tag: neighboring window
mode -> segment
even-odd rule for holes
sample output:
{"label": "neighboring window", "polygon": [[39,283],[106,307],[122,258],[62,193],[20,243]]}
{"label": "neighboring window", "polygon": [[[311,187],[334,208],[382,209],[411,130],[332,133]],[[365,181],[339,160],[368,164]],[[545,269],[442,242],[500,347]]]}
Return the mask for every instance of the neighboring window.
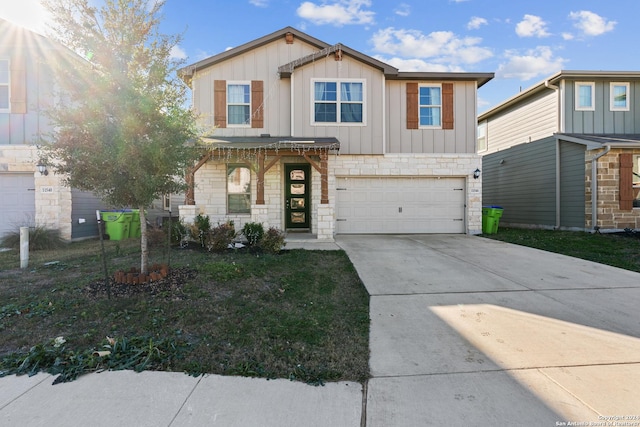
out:
{"label": "neighboring window", "polygon": [[234,83],[232,82],[227,85],[227,124],[231,126],[234,125],[246,126],[250,125],[251,111],[251,87],[249,83]]}
{"label": "neighboring window", "polygon": [[[634,191],[640,189],[640,155],[633,155],[632,179]],[[633,207],[640,207],[640,190],[636,197],[633,201]]]}
{"label": "neighboring window", "polygon": [[171,211],[171,195],[169,194],[163,196],[163,210],[167,211]]}
{"label": "neighboring window", "polygon": [[630,89],[630,83],[610,83],[610,111],[629,111],[629,105],[628,101]]}
{"label": "neighboring window", "polygon": [[595,84],[594,82],[575,82],[575,90],[576,94],[575,96],[576,110],[594,110],[595,108],[594,104]]}
{"label": "neighboring window", "polygon": [[441,86],[427,85],[419,85],[419,127],[441,127],[442,123],[442,91]]}
{"label": "neighboring window", "polygon": [[478,152],[485,151],[488,149],[487,140],[487,122],[485,121],[478,125],[477,151]]}
{"label": "neighboring window", "polygon": [[9,89],[10,85],[9,76],[9,59],[0,59],[0,112],[10,112],[10,98]]}
{"label": "neighboring window", "polygon": [[361,81],[313,81],[313,123],[351,123],[364,124],[364,83]]}
{"label": "neighboring window", "polygon": [[251,213],[251,175],[250,170],[247,166],[232,165],[228,165],[227,170],[227,207],[228,213]]}

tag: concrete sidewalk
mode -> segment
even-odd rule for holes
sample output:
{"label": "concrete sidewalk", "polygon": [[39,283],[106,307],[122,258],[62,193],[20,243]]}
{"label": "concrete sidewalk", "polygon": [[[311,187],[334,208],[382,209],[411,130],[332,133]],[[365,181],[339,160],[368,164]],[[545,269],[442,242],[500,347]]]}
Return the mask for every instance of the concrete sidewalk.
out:
{"label": "concrete sidewalk", "polygon": [[371,379],[368,385],[366,426],[478,425],[512,425],[545,426],[568,425],[569,421],[590,425],[607,420],[640,425],[640,310],[640,274],[546,252],[477,237],[425,235],[421,236],[344,236],[337,241],[347,252],[371,295]]}
{"label": "concrete sidewalk", "polygon": [[[0,426],[184,426],[359,426],[488,425],[557,426],[570,421],[589,424],[605,421],[640,426],[640,274],[554,254],[477,237],[456,235],[424,235],[416,236],[338,236],[335,243],[323,245],[321,249],[345,249],[371,295],[370,380],[366,387],[352,382],[331,383],[319,388],[296,382],[210,375],[195,378],[179,373],[117,371],[86,375],[71,383],[52,386],[53,377],[43,374],[31,378],[13,376],[0,379]],[[312,241],[289,245],[313,250]]]}

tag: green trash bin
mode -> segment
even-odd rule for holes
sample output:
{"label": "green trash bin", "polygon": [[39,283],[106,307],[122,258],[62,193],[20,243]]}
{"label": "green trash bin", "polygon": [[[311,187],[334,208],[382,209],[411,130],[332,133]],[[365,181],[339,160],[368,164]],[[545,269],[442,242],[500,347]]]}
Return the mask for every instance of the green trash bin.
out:
{"label": "green trash bin", "polygon": [[486,206],[482,208],[482,230],[483,234],[493,234],[497,233],[500,219],[503,213],[503,208],[499,206]]}
{"label": "green trash bin", "polygon": [[130,230],[129,235],[130,238],[140,238],[141,236],[140,219],[139,209],[132,209],[132,217]]}
{"label": "green trash bin", "polygon": [[132,211],[128,209],[123,211],[124,220],[127,225],[125,232],[123,232],[123,238],[127,239],[128,238],[133,237],[131,234],[132,230],[133,216],[134,216]]}
{"label": "green trash bin", "polygon": [[123,211],[111,210],[101,211],[101,218],[105,226],[104,229],[110,240],[120,240],[128,238],[129,232],[130,222]]}

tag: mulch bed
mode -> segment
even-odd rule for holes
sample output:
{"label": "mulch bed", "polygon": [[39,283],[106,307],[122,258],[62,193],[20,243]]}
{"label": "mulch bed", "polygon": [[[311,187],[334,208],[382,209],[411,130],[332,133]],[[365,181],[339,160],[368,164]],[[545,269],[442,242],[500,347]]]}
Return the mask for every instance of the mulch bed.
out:
{"label": "mulch bed", "polygon": [[180,268],[172,268],[164,278],[143,283],[137,284],[118,283],[113,277],[108,280],[102,279],[91,283],[84,289],[84,293],[93,297],[106,297],[109,289],[112,297],[125,297],[143,294],[148,295],[158,295],[165,296],[171,299],[185,299],[186,297],[182,289],[184,285],[187,281],[196,277],[196,271],[185,267]]}

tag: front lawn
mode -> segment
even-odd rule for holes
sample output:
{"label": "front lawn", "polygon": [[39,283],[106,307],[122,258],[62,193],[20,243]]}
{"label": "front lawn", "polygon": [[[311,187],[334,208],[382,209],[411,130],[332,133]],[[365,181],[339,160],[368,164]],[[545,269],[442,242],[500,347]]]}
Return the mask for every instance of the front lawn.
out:
{"label": "front lawn", "polygon": [[[286,250],[277,255],[240,252],[211,253],[197,248],[171,248],[171,274],[167,279],[148,285],[112,285],[109,299],[104,285],[98,240],[70,244],[61,250],[31,252],[29,269],[20,271],[18,251],[0,252],[0,371],[29,373],[59,363],[51,372],[72,371],[67,379],[73,379],[77,373],[106,368],[150,369],[294,379],[317,384],[327,380],[363,381],[368,378],[369,296],[344,251],[322,251]],[[105,241],[109,273],[139,265],[139,243],[134,239],[120,242]],[[153,248],[151,262],[162,263],[168,261],[164,248]],[[110,351],[101,355],[93,351]]]}

